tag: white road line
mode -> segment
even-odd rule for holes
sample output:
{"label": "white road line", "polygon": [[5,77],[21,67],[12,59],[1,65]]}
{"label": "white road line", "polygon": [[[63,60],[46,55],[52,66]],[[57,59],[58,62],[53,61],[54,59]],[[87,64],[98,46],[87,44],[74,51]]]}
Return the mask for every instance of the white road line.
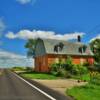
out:
{"label": "white road line", "polygon": [[56,99],[45,92],[38,88],[34,85],[24,79],[18,75],[14,73],[13,74],[26,83],[32,87],[37,90],[41,93],[45,95],[47,97],[52,100],[56,100]]}

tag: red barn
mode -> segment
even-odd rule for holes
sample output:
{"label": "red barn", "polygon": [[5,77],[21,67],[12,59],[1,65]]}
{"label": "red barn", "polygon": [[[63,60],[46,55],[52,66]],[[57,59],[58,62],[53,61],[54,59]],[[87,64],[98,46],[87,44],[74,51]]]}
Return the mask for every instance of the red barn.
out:
{"label": "red barn", "polygon": [[68,56],[71,56],[74,64],[82,64],[86,62],[88,62],[92,65],[94,62],[93,53],[91,51],[89,46],[87,45],[85,45],[80,42],[78,42],[74,43],[61,40],[47,39],[37,39],[37,42],[35,48],[35,71],[42,72],[49,72],[51,65],[52,64],[56,62],[58,62],[60,56],[63,62],[64,61],[66,60]]}

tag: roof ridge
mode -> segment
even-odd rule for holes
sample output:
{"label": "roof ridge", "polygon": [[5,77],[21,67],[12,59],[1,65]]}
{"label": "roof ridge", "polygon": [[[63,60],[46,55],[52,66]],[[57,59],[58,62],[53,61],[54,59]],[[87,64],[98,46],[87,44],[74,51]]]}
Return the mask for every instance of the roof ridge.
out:
{"label": "roof ridge", "polygon": [[45,38],[39,38],[44,41],[47,40],[52,41],[56,41],[69,43],[76,45],[76,44],[79,45],[86,45],[84,43],[80,42],[71,42],[67,40],[54,39],[47,38],[49,39]]}

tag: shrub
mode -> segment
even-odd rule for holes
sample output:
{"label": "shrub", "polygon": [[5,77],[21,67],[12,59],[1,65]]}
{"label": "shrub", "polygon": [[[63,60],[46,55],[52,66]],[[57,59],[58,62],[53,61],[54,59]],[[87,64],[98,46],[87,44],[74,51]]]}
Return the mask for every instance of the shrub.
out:
{"label": "shrub", "polygon": [[83,66],[88,66],[86,67],[90,66],[89,62],[88,61],[84,63],[83,62]]}
{"label": "shrub", "polygon": [[73,66],[72,59],[69,55],[64,65],[65,70],[71,70]]}
{"label": "shrub", "polygon": [[95,66],[98,72],[100,72],[100,64],[96,64],[93,66]]}
{"label": "shrub", "polygon": [[51,66],[51,73],[56,76],[60,76],[62,77],[69,78],[73,76],[71,75],[78,75],[82,76],[82,75],[87,73],[88,71],[87,67],[85,67],[81,65],[74,65],[72,62],[72,58],[69,56],[64,64],[64,61],[63,63],[61,62],[57,63],[53,63]]}
{"label": "shrub", "polygon": [[87,67],[80,65],[74,65],[72,68],[72,74],[77,74],[75,75],[80,74],[86,74],[88,71]]}
{"label": "shrub", "polygon": [[60,76],[59,73],[60,72],[52,71],[51,70],[51,74],[55,76]]}
{"label": "shrub", "polygon": [[51,63],[51,71],[57,72],[58,66],[58,64],[57,63],[53,63],[52,65]]}
{"label": "shrub", "polygon": [[71,76],[70,72],[64,69],[66,68],[63,66],[65,64],[60,64],[59,66],[59,63],[55,63],[51,65],[51,74],[55,76],[65,77],[66,78],[70,78]]}
{"label": "shrub", "polygon": [[59,63],[53,63],[51,66],[51,71],[50,71],[52,75],[58,76],[62,75],[60,73],[60,68],[61,70],[60,65]]}
{"label": "shrub", "polygon": [[77,75],[78,74],[78,70],[77,65],[74,65],[71,71],[73,73],[71,74]]}
{"label": "shrub", "polygon": [[100,85],[100,74],[95,72],[92,74],[94,74],[91,79],[90,82],[91,84]]}
{"label": "shrub", "polygon": [[60,69],[59,71],[59,75],[65,78],[71,78],[72,76],[70,72],[65,70],[66,69]]}

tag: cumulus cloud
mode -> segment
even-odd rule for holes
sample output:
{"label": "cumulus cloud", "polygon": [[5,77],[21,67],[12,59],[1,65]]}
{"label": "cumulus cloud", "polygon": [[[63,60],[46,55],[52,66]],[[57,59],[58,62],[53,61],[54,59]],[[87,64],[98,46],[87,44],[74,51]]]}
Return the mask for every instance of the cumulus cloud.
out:
{"label": "cumulus cloud", "polygon": [[6,27],[2,18],[0,18],[0,34],[4,31],[5,27]]}
{"label": "cumulus cloud", "polygon": [[56,34],[56,33],[52,31],[48,31],[34,30],[33,31],[27,30],[22,30],[17,33],[9,32],[6,34],[6,36],[7,38],[12,39],[18,38],[21,39],[34,39],[38,38],[51,39],[65,40],[68,40],[77,39],[78,34],[79,35],[82,36],[86,34],[82,32],[79,32],[70,33],[62,34]]}
{"label": "cumulus cloud", "polygon": [[90,40],[90,42],[94,41],[96,39],[100,39],[100,34],[98,34],[98,35]]}
{"label": "cumulus cloud", "polygon": [[6,38],[7,37],[11,39],[13,39],[17,37],[13,32],[8,32],[8,34],[6,34]]}
{"label": "cumulus cloud", "polygon": [[37,1],[35,0],[16,0],[18,2],[20,2],[18,3],[25,5],[23,4],[34,3]]}
{"label": "cumulus cloud", "polygon": [[21,66],[26,67],[26,66],[30,66],[30,67],[34,66],[34,59],[30,58],[28,58],[25,56],[20,55],[9,52],[2,50],[0,50],[0,67],[4,67],[2,68],[7,67]]}
{"label": "cumulus cloud", "polygon": [[[0,39],[2,35],[2,34],[6,27],[6,26],[2,18],[0,18]],[[1,42],[0,40],[0,47],[3,43],[2,40]]]}

